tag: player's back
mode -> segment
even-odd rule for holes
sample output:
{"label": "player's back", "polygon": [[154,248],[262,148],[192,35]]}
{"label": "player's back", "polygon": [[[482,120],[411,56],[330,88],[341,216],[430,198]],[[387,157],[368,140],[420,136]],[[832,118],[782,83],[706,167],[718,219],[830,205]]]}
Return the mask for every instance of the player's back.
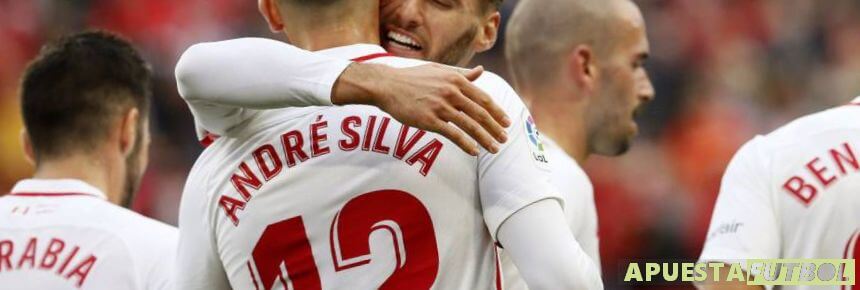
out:
{"label": "player's back", "polygon": [[762,138],[760,149],[767,166],[772,169],[770,178],[771,190],[776,202],[776,213],[781,235],[780,256],[786,258],[857,258],[860,247],[857,241],[860,224],[860,145],[860,106],[855,104],[838,107],[798,119]]}
{"label": "player's back", "polygon": [[[860,231],[860,162],[858,155],[860,147],[860,108],[857,97],[852,105],[841,106],[800,118],[764,136],[757,136],[742,147],[733,158],[725,172],[711,222],[708,236],[699,260],[735,263],[748,259],[856,259],[860,253],[858,238]],[[821,289],[826,286],[784,286],[780,289]],[[764,279],[774,279],[772,271],[763,271]],[[831,286],[826,289],[843,289],[838,286]]]}
{"label": "player's back", "polygon": [[[269,288],[280,283],[286,288],[359,289],[393,288],[400,289],[485,289],[495,286],[497,274],[493,234],[504,219],[521,207],[549,197],[548,176],[538,168],[545,160],[530,145],[525,130],[528,114],[520,100],[498,76],[488,75],[476,81],[477,85],[495,97],[516,123],[509,131],[510,140],[498,154],[481,153],[478,157],[470,156],[439,135],[404,126],[376,108],[368,106],[320,107],[267,111],[236,129],[241,132],[216,141],[203,153],[192,171],[183,196],[181,215],[195,211],[187,208],[199,206],[213,239],[212,244],[232,288],[239,289]],[[387,57],[377,60],[393,66],[412,66],[423,62]]]}
{"label": "player's back", "polygon": [[0,199],[0,285],[5,289],[172,289],[171,276],[177,238],[176,229],[110,203],[99,190],[77,180],[25,180],[18,183],[10,194]]}

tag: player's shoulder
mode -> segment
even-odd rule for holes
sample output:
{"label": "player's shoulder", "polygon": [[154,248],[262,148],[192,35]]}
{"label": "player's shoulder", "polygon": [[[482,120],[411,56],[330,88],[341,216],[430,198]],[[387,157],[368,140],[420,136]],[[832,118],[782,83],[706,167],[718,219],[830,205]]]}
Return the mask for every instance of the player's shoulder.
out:
{"label": "player's shoulder", "polygon": [[543,139],[546,149],[552,174],[552,182],[559,190],[566,191],[571,191],[584,192],[591,194],[593,189],[589,178],[578,162],[558,146],[550,138],[544,137]]}
{"label": "player's shoulder", "polygon": [[844,134],[845,131],[860,131],[860,105],[851,104],[839,106],[810,114],[800,117],[778,128],[772,132],[764,136],[766,142],[774,146],[786,146],[798,143],[814,141],[821,135],[834,134]]}
{"label": "player's shoulder", "polygon": [[178,242],[178,232],[177,228],[157,220],[142,215],[131,210],[111,204],[103,210],[106,215],[102,222],[102,226],[122,241],[133,252],[132,255],[136,255],[135,253],[148,255],[155,254],[163,255],[172,253]]}
{"label": "player's shoulder", "polygon": [[[516,93],[512,86],[502,77],[492,72],[485,70],[480,77],[473,82],[473,84],[483,90],[496,100],[495,101],[501,104],[513,100],[519,101],[519,97],[514,97]],[[467,71],[467,68],[453,66],[431,62],[423,60],[413,59],[394,56],[379,58],[373,61],[374,62],[400,68],[407,67],[411,67],[429,64],[434,64],[450,68],[451,70]]]}

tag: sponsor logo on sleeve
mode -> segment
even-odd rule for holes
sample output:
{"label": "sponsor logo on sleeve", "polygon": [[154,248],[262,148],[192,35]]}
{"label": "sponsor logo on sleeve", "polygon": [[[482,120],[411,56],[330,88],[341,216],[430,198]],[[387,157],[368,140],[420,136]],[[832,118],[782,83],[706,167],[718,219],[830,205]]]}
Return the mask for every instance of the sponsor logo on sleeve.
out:
{"label": "sponsor logo on sleeve", "polygon": [[528,139],[532,158],[542,166],[542,167],[548,165],[548,160],[546,156],[546,151],[539,132],[535,123],[532,117],[529,115],[525,121],[525,125],[526,135]]}
{"label": "sponsor logo on sleeve", "polygon": [[711,232],[708,236],[709,239],[718,236],[726,234],[735,234],[744,226],[743,222],[732,221],[730,222],[725,222],[721,224]]}

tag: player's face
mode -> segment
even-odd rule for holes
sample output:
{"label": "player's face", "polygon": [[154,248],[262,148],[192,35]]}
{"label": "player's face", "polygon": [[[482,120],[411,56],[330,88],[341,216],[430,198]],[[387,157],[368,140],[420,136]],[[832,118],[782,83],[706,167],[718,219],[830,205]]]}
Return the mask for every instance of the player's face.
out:
{"label": "player's face", "polygon": [[600,68],[601,74],[598,81],[598,93],[593,100],[589,115],[589,139],[591,151],[598,154],[613,156],[625,153],[629,148],[633,138],[638,132],[638,127],[634,119],[641,111],[645,104],[654,98],[654,90],[647,73],[642,63],[648,55],[649,47],[642,18],[636,8],[635,18],[626,25],[628,29],[621,33],[613,52],[607,56]]}
{"label": "player's face", "polygon": [[142,177],[148,164],[149,147],[151,140],[149,129],[148,121],[144,120],[142,125],[138,131],[139,133],[135,147],[126,159],[126,174],[124,184],[123,200],[121,202],[121,206],[128,208],[130,207],[135,195],[139,188]]}
{"label": "player's face", "polygon": [[[382,28],[381,35],[382,43],[386,50],[398,56],[411,58],[422,59],[452,65],[466,65],[476,53],[490,48],[495,39],[495,31],[489,33],[483,28],[487,25],[492,25],[493,15],[499,13],[494,11],[488,12],[482,10],[480,1],[488,0],[391,0],[382,2]],[[489,37],[493,41],[486,42]]]}

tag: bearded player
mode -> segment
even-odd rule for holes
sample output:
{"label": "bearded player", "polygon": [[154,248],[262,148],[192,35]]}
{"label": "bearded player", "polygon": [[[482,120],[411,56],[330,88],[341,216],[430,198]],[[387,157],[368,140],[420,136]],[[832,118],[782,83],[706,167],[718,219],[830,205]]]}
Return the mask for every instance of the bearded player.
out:
{"label": "bearded player", "polygon": [[[548,15],[533,2],[523,2],[511,23],[508,38],[509,62],[523,63],[522,67],[512,63],[512,69],[536,112],[537,123],[551,127],[551,138],[562,140],[563,147],[550,140],[544,143],[553,162],[553,183],[569,201],[565,214],[577,239],[595,261],[599,261],[597,233],[597,220],[591,183],[576,162],[582,162],[592,153],[615,155],[625,152],[636,129],[632,119],[634,111],[653,98],[653,90],[642,65],[648,49],[641,15],[634,3],[625,1],[560,1],[555,5],[561,15]],[[451,64],[466,64],[475,53],[485,50],[494,42],[498,19],[495,3],[480,1],[447,1],[449,7],[428,1],[391,1],[383,10],[383,42],[388,50],[400,55],[445,61]],[[234,68],[247,66],[252,39],[241,40],[199,44],[186,52],[177,73],[188,79],[201,81],[180,82],[194,101],[214,105],[248,106],[250,100],[268,100],[264,103],[275,107],[300,103],[294,100],[287,105],[285,96],[306,94],[299,84],[284,82],[278,75],[289,75],[299,61],[317,57],[284,45],[273,49],[284,60],[277,63],[260,59],[251,63],[258,64],[253,80],[280,84],[276,95],[268,96],[232,89],[233,83],[220,83],[216,86],[196,86],[206,79],[242,79],[248,74]],[[583,59],[575,76],[562,72],[565,77],[555,77],[539,69],[542,64],[559,69],[566,51]],[[506,289],[525,287],[508,257],[502,256]],[[327,61],[304,61],[304,68],[315,67],[320,71],[335,71],[322,67]],[[235,101],[210,96],[225,96],[227,91],[236,93]],[[547,81],[538,81],[524,75],[531,72]],[[529,33],[533,31],[557,31],[555,34]],[[543,53],[528,54],[526,50],[532,48]],[[530,97],[538,94],[548,96],[538,99]],[[547,21],[537,22],[533,20],[545,17]],[[346,79],[348,70],[339,77]],[[254,49],[254,55],[259,55],[260,49]]]}
{"label": "bearded player", "polygon": [[106,32],[85,32],[65,37],[45,46],[23,75],[21,87],[21,106],[25,129],[22,135],[26,156],[36,164],[33,178],[19,181],[8,195],[0,200],[0,289],[173,289],[172,279],[177,237],[177,229],[127,210],[147,164],[149,140],[148,118],[151,74],[149,67],[128,42]]}
{"label": "bearded player", "polygon": [[[849,104],[800,118],[766,135],[755,137],[740,148],[726,169],[716,203],[708,234],[700,260],[713,262],[738,263],[746,270],[745,259],[801,259],[857,259],[860,254],[860,210],[860,154],[860,96]],[[736,282],[705,283],[698,286],[705,289],[762,289],[763,287]],[[857,289],[855,286],[781,286],[781,289]],[[726,281],[728,271],[722,271],[720,281]],[[843,273],[834,273],[840,278]]]}
{"label": "bearded player", "polygon": [[[179,281],[181,289],[268,288],[277,283],[287,288],[425,289],[482,289],[500,286],[494,242],[504,246],[522,271],[525,281],[537,289],[593,289],[602,287],[596,266],[582,251],[564,221],[563,213],[545,172],[547,162],[532,121],[519,97],[499,77],[489,74],[476,79],[475,86],[489,93],[511,118],[513,125],[504,132],[508,143],[495,149],[498,154],[481,151],[476,158],[454,148],[455,144],[439,135],[406,127],[372,106],[359,106],[290,108],[250,111],[231,111],[238,120],[203,153],[192,171],[183,196],[180,217]],[[294,44],[334,58],[381,63],[395,67],[414,66],[424,62],[389,57],[380,46],[364,44],[341,46],[351,43],[378,43],[378,4],[373,1],[339,1],[317,2],[278,0],[264,1],[263,12],[272,27],[284,30]],[[197,108],[196,117],[209,109]]]}
{"label": "bearded player", "polygon": [[[599,262],[596,212],[592,184],[580,166],[592,154],[616,156],[627,152],[638,129],[633,117],[654,97],[654,90],[643,64],[649,52],[644,20],[636,4],[628,0],[523,0],[516,7],[508,23],[506,50],[507,59],[517,90],[527,103],[544,137],[544,147],[552,160],[552,181],[566,200],[565,214],[578,241],[594,260]],[[517,269],[502,254],[503,268],[506,272],[506,289],[527,289],[522,279],[518,279]]]}

